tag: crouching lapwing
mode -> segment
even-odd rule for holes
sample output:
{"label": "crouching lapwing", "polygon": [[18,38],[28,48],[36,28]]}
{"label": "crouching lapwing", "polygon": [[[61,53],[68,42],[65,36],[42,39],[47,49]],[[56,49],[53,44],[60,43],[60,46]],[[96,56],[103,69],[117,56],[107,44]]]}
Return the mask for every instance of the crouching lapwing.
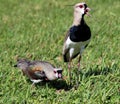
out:
{"label": "crouching lapwing", "polygon": [[42,81],[51,80],[49,81],[54,80],[61,78],[62,78],[62,69],[60,68],[56,68],[51,64],[47,62],[43,61],[31,61],[24,59],[18,59],[17,62],[17,64],[13,66],[16,67],[17,67],[21,69],[24,75],[26,75],[29,79],[30,77],[30,79],[33,83],[32,85],[36,83],[38,83]]}
{"label": "crouching lapwing", "polygon": [[[77,3],[74,7],[74,16],[73,23],[69,30],[68,30],[67,34],[65,38],[63,49],[63,54],[64,62],[68,62],[69,75],[70,81],[70,85],[71,83],[71,63],[72,59],[73,59],[79,55],[78,66],[78,72],[79,74],[80,66],[80,62],[83,50],[87,47],[90,41],[91,36],[91,32],[89,27],[84,20],[84,16],[85,14],[89,15],[89,13],[88,13],[90,9],[91,8],[88,8],[86,3]],[[80,77],[78,77],[79,75],[77,74],[78,79]],[[78,80],[76,81],[77,83],[78,86]]]}

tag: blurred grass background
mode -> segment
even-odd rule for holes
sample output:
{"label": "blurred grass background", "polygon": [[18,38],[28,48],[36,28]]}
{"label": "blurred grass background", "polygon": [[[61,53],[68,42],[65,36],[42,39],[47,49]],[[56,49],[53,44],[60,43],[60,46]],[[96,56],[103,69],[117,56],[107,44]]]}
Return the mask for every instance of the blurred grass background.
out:
{"label": "blurred grass background", "polygon": [[[31,82],[29,83],[19,70],[16,69],[12,66],[15,64],[18,57],[22,58],[26,58],[32,60],[41,60],[48,61],[52,63],[58,67],[62,67],[64,71],[62,75],[67,76],[67,65],[63,62],[62,57],[62,48],[64,39],[66,32],[72,23],[73,17],[73,6],[65,6],[68,5],[75,4],[83,1],[79,0],[48,0],[50,1],[44,0],[0,0],[0,63],[0,104],[119,104],[120,102],[120,49],[119,51],[120,43],[120,12],[119,14],[120,6],[120,0],[89,0],[84,0],[88,5],[91,9],[91,17],[85,17],[86,22],[90,26],[92,33],[92,37],[91,41],[89,45],[84,52],[82,59],[81,65],[82,69],[80,74],[81,78],[80,85],[77,91],[72,89],[68,91],[64,91],[64,83],[57,81],[54,85],[47,83],[43,85],[39,84],[35,88],[31,88]],[[73,84],[75,79],[75,72],[77,68],[75,64],[77,60],[74,60],[73,75]],[[58,86],[63,86],[60,92],[56,89],[60,87]]]}

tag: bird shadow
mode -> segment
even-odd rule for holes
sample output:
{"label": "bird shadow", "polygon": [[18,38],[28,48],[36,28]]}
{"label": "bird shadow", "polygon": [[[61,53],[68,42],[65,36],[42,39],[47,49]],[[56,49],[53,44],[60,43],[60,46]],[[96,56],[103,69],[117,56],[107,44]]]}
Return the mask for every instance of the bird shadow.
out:
{"label": "bird shadow", "polygon": [[[73,88],[71,87],[73,86],[69,86],[65,80],[59,79],[61,80],[49,81],[44,81],[40,83],[35,84],[36,87],[43,87],[47,85],[49,88],[55,88],[57,90],[61,90],[68,91]],[[30,81],[29,80],[29,82],[30,82]]]}

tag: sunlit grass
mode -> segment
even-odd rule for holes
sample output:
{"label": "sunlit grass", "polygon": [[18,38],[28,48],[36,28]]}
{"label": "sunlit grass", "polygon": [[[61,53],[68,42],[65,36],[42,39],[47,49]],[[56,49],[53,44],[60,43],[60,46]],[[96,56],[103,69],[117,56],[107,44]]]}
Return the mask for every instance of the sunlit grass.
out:
{"label": "sunlit grass", "polygon": [[[92,37],[91,41],[89,45],[84,52],[81,63],[80,84],[78,90],[71,89],[67,91],[63,87],[67,85],[61,81],[38,84],[35,88],[31,88],[31,82],[27,78],[23,76],[21,72],[13,67],[18,57],[23,58],[27,58],[31,60],[43,60],[48,61],[52,63],[56,66],[63,68],[64,72],[63,71],[64,76],[67,76],[67,65],[63,62],[62,57],[62,48],[65,35],[67,29],[71,26],[73,17],[73,10],[72,6],[65,6],[69,4],[74,4],[80,2],[76,0],[52,0],[48,1],[44,0],[7,0],[1,0],[0,7],[0,72],[0,104],[56,104],[119,104],[120,100],[120,58],[119,60],[120,53],[119,49],[120,45],[120,29],[119,0],[98,0],[100,1],[93,0],[89,1],[85,0],[91,9],[91,17],[85,17],[86,21],[90,27],[92,32]],[[76,63],[77,60],[74,60],[74,66],[72,70],[73,78],[73,84],[75,81],[75,73],[77,68]],[[59,86],[63,86],[61,92],[57,90]]]}

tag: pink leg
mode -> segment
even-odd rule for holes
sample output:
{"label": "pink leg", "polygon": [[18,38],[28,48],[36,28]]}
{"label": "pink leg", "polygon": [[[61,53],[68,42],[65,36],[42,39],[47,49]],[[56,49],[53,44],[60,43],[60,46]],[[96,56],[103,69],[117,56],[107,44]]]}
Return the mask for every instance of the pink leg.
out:
{"label": "pink leg", "polygon": [[79,85],[79,77],[80,67],[81,55],[79,57],[78,64],[78,68],[77,75],[76,86],[76,90]]}
{"label": "pink leg", "polygon": [[70,81],[69,83],[71,87],[71,60],[70,60],[68,64],[69,77],[69,81]]}
{"label": "pink leg", "polygon": [[79,56],[78,65],[78,71],[80,71],[80,67],[81,55]]}

